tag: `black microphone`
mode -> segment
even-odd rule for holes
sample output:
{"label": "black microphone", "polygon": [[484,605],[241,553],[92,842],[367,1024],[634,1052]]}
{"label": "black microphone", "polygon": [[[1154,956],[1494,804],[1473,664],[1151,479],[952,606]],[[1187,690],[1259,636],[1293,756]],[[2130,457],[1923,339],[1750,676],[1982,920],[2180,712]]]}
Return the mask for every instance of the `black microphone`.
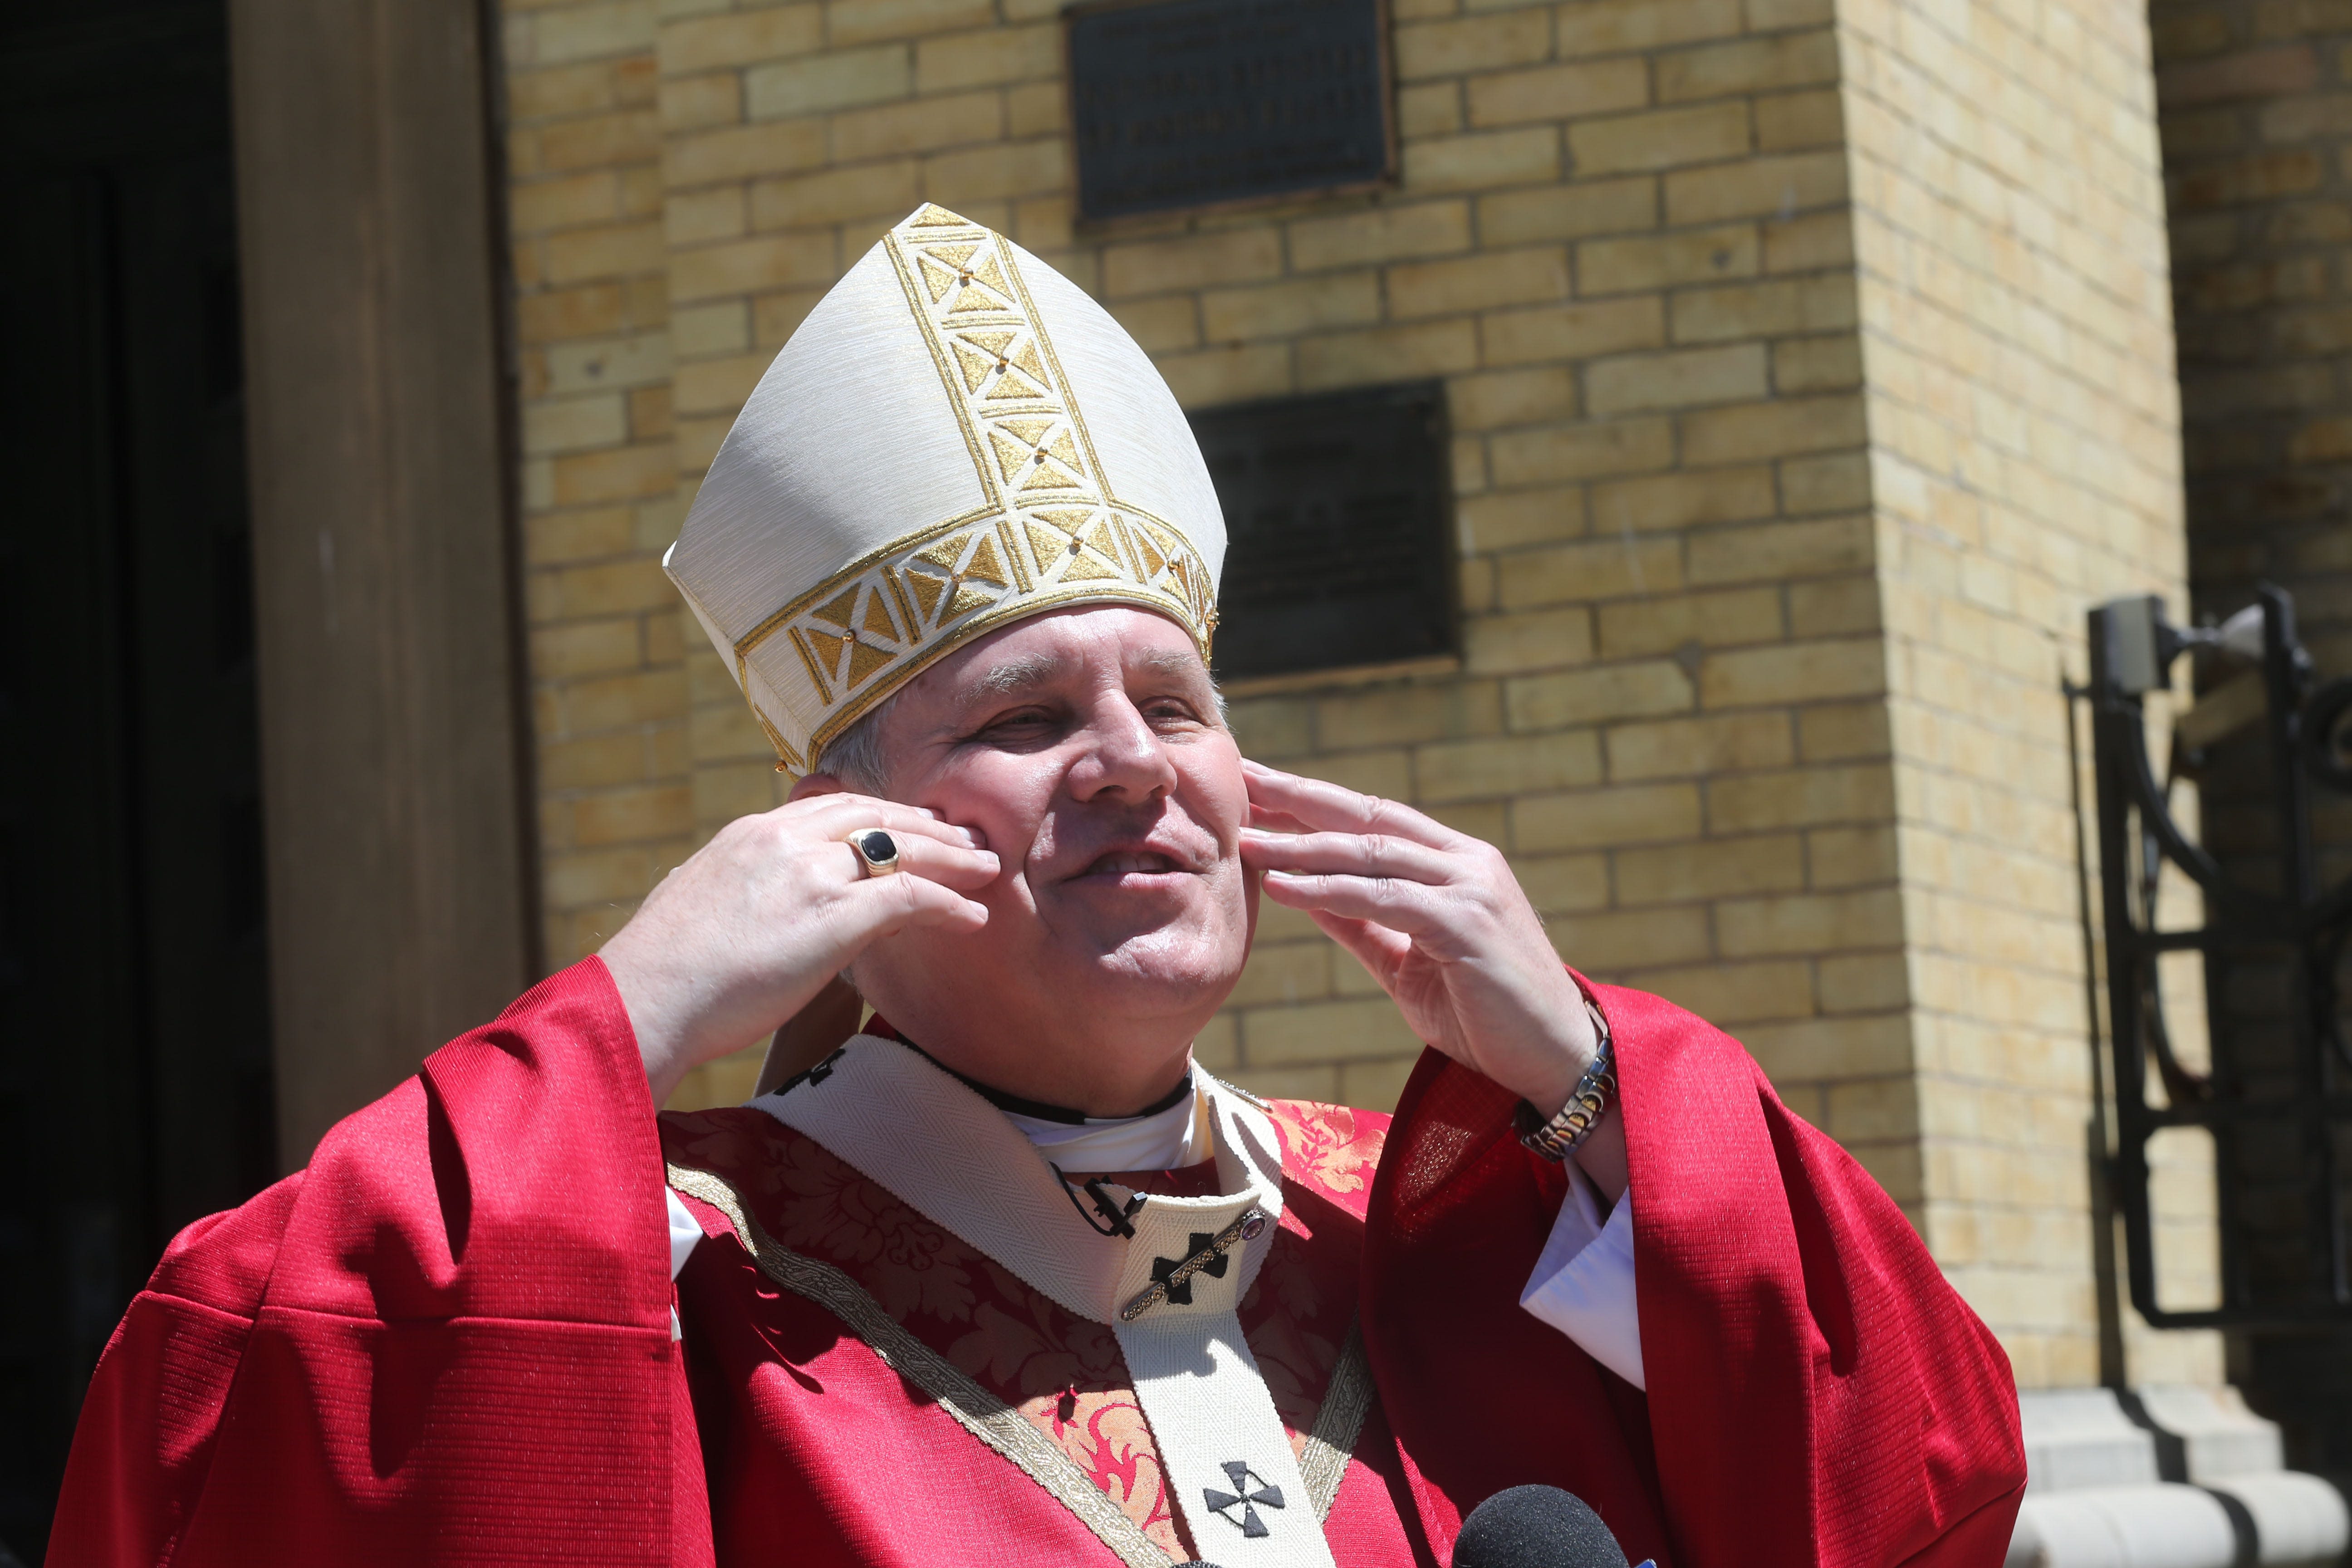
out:
{"label": "black microphone", "polygon": [[1497,1492],[1475,1507],[1465,1520],[1454,1547],[1452,1568],[1627,1568],[1627,1558],[1611,1531],[1589,1505],[1562,1489],[1541,1485],[1523,1485]]}

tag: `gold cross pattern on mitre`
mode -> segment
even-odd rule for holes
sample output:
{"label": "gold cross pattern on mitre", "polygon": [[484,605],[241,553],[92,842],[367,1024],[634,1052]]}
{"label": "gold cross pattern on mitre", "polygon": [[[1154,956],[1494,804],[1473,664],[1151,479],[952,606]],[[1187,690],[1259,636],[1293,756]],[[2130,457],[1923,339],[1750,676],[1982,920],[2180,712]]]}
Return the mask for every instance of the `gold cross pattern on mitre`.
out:
{"label": "gold cross pattern on mitre", "polygon": [[1214,491],[1185,417],[1148,357],[1104,310],[1049,267],[993,231],[927,204],[870,249],[815,307],[772,363],[715,458],[665,566],[740,686],[786,771],[806,773],[831,741],[940,656],[985,632],[1042,611],[1088,603],[1136,605],[1177,619],[1208,654],[1225,534]]}

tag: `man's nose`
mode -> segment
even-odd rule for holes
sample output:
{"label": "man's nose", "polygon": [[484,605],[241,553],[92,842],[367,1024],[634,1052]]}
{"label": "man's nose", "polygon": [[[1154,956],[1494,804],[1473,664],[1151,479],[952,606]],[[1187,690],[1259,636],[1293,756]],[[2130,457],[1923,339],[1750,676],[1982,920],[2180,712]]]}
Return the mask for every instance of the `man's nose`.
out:
{"label": "man's nose", "polygon": [[1113,792],[1139,802],[1174,790],[1177,773],[1161,738],[1134,705],[1123,699],[1104,703],[1090,718],[1081,734],[1085,749],[1069,774],[1071,791],[1077,799],[1087,800]]}

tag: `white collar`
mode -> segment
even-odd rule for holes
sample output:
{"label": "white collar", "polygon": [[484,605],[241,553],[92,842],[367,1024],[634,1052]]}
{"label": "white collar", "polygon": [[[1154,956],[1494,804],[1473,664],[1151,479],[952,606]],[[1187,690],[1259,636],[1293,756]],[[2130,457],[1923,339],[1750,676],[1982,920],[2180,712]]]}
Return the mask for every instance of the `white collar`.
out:
{"label": "white collar", "polygon": [[[939,1065],[899,1042],[860,1034],[810,1075],[749,1105],[808,1135],[925,1215],[1016,1273],[1040,1292],[1083,1317],[1106,1323],[1150,1283],[1153,1260],[1186,1257],[1195,1234],[1214,1234],[1255,1206],[1268,1221],[1251,1240],[1233,1249],[1239,1266],[1194,1289],[1194,1304],[1155,1306],[1151,1314],[1233,1310],[1267,1256],[1281,1213],[1281,1147],[1270,1117],[1241,1094],[1195,1068],[1194,1115],[1206,1130],[1186,1139],[1215,1160],[1221,1195],[1194,1198],[1154,1196],[1132,1217],[1133,1237],[1106,1236],[1052,1168],[1062,1151],[1042,1151],[1002,1111]],[[1103,1132],[1126,1136],[1131,1124],[1114,1121]]]}

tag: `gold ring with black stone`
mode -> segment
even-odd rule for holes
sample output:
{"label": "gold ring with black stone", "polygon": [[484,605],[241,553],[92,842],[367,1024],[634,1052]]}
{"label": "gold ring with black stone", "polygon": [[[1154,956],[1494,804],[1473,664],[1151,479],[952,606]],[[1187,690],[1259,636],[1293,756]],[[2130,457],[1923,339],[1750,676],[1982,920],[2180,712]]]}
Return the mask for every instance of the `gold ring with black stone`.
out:
{"label": "gold ring with black stone", "polygon": [[845,840],[857,855],[866,876],[877,877],[896,874],[900,869],[898,847],[891,835],[881,828],[863,828],[846,835]]}

